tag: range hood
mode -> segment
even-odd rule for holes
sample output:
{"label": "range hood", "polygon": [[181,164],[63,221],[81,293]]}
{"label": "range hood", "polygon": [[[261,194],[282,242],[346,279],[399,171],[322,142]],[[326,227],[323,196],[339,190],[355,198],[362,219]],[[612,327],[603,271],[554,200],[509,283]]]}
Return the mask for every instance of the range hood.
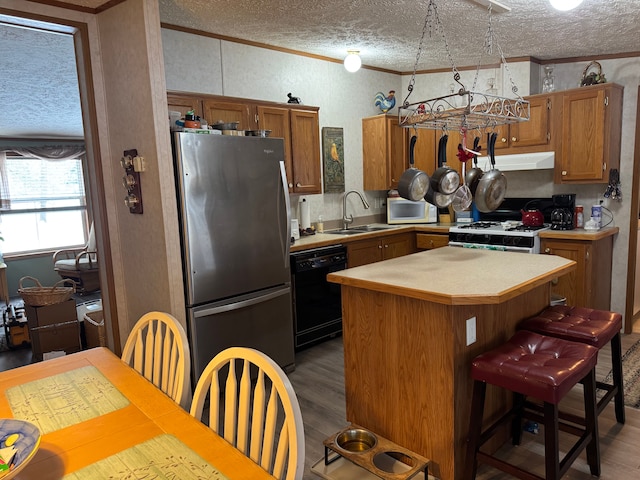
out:
{"label": "range hood", "polygon": [[[540,152],[534,153],[507,155],[497,155],[495,159],[495,167],[501,171],[520,171],[531,170],[554,169],[555,152]],[[487,172],[491,167],[488,156],[478,157],[478,166]]]}

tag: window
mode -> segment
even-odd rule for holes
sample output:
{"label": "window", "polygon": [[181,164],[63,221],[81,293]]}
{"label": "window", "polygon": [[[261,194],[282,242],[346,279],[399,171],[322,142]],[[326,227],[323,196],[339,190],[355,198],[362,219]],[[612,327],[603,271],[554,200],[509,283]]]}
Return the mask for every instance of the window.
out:
{"label": "window", "polygon": [[55,250],[59,248],[86,244],[86,229],[88,225],[82,159],[48,160],[18,156],[6,156],[4,167],[8,196],[5,192],[0,216],[0,231],[4,240],[0,246],[4,254],[20,253],[47,250]]}

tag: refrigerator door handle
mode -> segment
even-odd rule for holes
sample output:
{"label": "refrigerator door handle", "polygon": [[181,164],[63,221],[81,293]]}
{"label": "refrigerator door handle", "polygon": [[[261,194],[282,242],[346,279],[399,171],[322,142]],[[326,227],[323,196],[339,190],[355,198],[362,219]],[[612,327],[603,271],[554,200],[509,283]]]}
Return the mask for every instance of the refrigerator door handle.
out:
{"label": "refrigerator door handle", "polygon": [[[285,268],[289,268],[289,260],[291,237],[291,214],[290,201],[288,191],[288,181],[287,183],[285,164],[283,160],[279,162],[280,167],[281,179],[283,190],[283,194],[286,211],[286,223],[285,230],[287,233],[286,238],[281,239],[283,245],[284,255],[283,254],[284,260]],[[279,232],[283,232],[283,229],[279,227]],[[277,218],[282,218],[279,214]]]}
{"label": "refrigerator door handle", "polygon": [[194,318],[199,318],[235,310],[239,310],[244,308],[271,300],[280,296],[290,294],[290,288],[286,288],[262,296],[249,299],[238,302],[232,303],[197,311],[194,311]]}

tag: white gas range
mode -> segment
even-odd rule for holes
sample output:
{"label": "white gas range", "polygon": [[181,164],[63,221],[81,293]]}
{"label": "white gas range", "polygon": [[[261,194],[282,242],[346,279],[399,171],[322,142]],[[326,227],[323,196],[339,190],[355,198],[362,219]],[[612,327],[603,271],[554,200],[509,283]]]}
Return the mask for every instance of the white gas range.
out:
{"label": "white gas range", "polygon": [[528,253],[540,253],[540,241],[539,232],[551,228],[548,224],[537,227],[524,226],[521,221],[507,220],[509,221],[481,221],[454,226],[449,229],[449,245],[467,248],[477,248]]}

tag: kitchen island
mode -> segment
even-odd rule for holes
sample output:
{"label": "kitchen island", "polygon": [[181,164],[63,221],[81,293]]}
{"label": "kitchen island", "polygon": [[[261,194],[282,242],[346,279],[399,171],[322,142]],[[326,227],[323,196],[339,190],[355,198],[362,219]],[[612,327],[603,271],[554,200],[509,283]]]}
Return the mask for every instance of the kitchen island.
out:
{"label": "kitchen island", "polygon": [[[461,477],[469,418],[471,392],[470,363],[474,357],[506,341],[513,334],[520,320],[539,312],[549,304],[551,280],[575,269],[575,261],[552,255],[533,255],[452,247],[444,247],[329,274],[328,280],[342,285],[346,412],[348,421],[362,426],[432,460],[430,473],[443,480],[456,480]],[[485,412],[487,422],[493,421],[505,410],[510,397],[506,392],[489,387],[487,393]]]}

